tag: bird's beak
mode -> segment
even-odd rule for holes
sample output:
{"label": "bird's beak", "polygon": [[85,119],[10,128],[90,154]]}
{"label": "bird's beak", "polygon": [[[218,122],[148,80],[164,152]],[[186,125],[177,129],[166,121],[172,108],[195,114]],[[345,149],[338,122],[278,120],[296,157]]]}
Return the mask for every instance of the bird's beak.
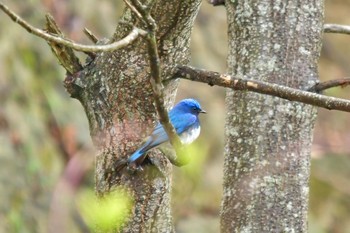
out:
{"label": "bird's beak", "polygon": [[201,109],[200,112],[201,113],[202,113],[206,114],[207,112],[206,111]]}

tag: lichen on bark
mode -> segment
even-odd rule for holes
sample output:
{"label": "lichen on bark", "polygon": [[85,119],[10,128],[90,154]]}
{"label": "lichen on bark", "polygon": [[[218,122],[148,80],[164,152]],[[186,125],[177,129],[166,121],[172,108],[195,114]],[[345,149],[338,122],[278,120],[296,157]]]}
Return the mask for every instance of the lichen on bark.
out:
{"label": "lichen on bark", "polygon": [[[315,107],[259,94],[228,90],[226,100],[227,110],[225,160],[224,165],[224,185],[221,216],[221,232],[307,232],[308,187],[310,155],[314,122],[316,115]],[[280,1],[266,0],[264,1],[226,1],[229,27],[229,55],[228,59],[229,73],[235,77],[248,77],[301,89],[307,90],[318,81],[317,63],[320,51],[323,16],[323,4],[319,1]]]}

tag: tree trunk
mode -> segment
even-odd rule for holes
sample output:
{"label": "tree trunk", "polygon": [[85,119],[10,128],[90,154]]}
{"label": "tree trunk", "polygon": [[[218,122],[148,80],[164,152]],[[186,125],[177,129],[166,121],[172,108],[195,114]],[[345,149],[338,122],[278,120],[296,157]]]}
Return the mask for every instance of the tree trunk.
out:
{"label": "tree trunk", "polygon": [[[135,151],[142,141],[151,131],[157,118],[153,101],[153,94],[150,83],[149,66],[146,43],[141,38],[126,48],[109,53],[101,53],[80,72],[74,76],[74,80],[68,87],[73,96],[79,99],[83,105],[89,120],[91,134],[97,150],[96,165],[96,190],[100,197],[112,191],[118,186],[122,186],[131,193],[134,203],[131,217],[121,231],[126,232],[173,232],[172,220],[170,212],[171,173],[171,164],[156,150],[149,154],[153,163],[157,164],[158,172],[153,172],[152,166],[147,166],[142,172],[128,173],[125,169],[120,173],[115,171],[116,163],[122,158],[128,157]],[[187,64],[189,60],[189,41],[194,19],[200,6],[200,0],[186,1],[159,0],[154,2],[152,9],[152,14],[158,26],[157,35],[162,68],[176,64]],[[135,15],[130,10],[126,10],[112,40],[117,40],[128,34],[130,30],[130,23],[142,28],[142,24],[136,20]],[[172,81],[166,88],[165,100],[168,107],[172,104],[176,93],[177,83]],[[163,79],[171,75],[168,71],[163,69]]]}
{"label": "tree trunk", "polygon": [[[268,96],[240,91],[228,90],[226,100],[227,109],[225,158],[224,167],[224,185],[221,215],[221,232],[307,232],[307,220],[310,162],[310,154],[314,124],[316,116],[316,108],[312,106]],[[323,16],[323,1],[284,1],[266,0],[264,1],[226,1],[228,20],[229,48],[228,65],[229,73],[236,77],[247,77],[255,79],[284,85],[305,90],[313,86],[318,81],[317,63],[320,53]]]}

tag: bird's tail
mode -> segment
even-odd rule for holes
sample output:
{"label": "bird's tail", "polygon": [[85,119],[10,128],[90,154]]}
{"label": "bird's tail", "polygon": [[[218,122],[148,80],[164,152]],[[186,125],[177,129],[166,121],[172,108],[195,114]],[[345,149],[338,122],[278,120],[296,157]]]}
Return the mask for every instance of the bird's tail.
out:
{"label": "bird's tail", "polygon": [[115,167],[116,171],[120,171],[130,164],[141,165],[144,160],[146,156],[146,153],[142,151],[143,147],[136,151],[126,160],[122,160],[117,163]]}
{"label": "bird's tail", "polygon": [[127,163],[129,164],[134,163],[138,165],[141,165],[144,160],[146,156],[146,152],[145,147],[146,149],[147,145],[145,145],[143,146],[136,151],[128,158]]}
{"label": "bird's tail", "polygon": [[148,140],[126,160],[124,160],[117,164],[117,170],[121,170],[122,169],[126,166],[130,164],[133,164],[139,166],[143,163],[146,157],[146,155],[147,151],[155,146],[152,139],[150,138],[148,138]]}

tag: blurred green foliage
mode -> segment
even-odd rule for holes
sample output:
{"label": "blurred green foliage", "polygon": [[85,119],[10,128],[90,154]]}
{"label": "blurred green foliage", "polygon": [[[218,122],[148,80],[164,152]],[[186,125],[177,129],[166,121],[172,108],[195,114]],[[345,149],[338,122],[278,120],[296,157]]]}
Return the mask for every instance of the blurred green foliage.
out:
{"label": "blurred green foliage", "polygon": [[83,218],[88,225],[91,230],[96,229],[96,228],[105,232],[111,232],[113,229],[120,228],[130,213],[131,208],[132,204],[131,196],[126,193],[128,192],[121,190],[115,190],[108,195],[102,198],[98,199],[93,191],[89,190],[85,190],[80,193],[78,199],[78,206]]}
{"label": "blurred green foliage", "polygon": [[[88,174],[79,174],[85,178],[78,184],[73,183],[67,186],[60,186],[73,165],[73,171],[79,171],[79,163],[71,163],[72,157],[82,153],[82,158],[95,155],[93,151],[89,152],[91,144],[86,117],[82,107],[77,101],[70,98],[63,88],[64,71],[58,64],[46,43],[30,34],[11,21],[4,14],[0,12],[0,191],[1,195],[0,210],[0,232],[47,232],[47,226],[59,209],[53,207],[54,200],[59,196],[64,199],[73,199],[70,206],[73,210],[70,216],[73,223],[67,225],[69,232],[85,232],[87,223],[92,223],[84,213],[91,211],[99,213],[91,193],[85,194],[85,189],[93,189],[93,167],[86,165]],[[178,232],[219,232],[219,212],[222,187],[222,166],[223,162],[225,107],[224,103],[225,89],[187,81],[181,81],[177,100],[190,96],[198,99],[208,114],[201,116],[202,126],[202,134],[194,146],[195,155],[190,165],[174,169],[173,205],[174,219]],[[324,110],[320,110],[316,127],[312,155],[312,175],[310,181],[310,232],[350,232],[349,220],[350,214],[350,176],[349,172],[350,162],[350,119],[348,114]],[[35,0],[27,1],[13,0],[4,2],[31,23],[40,28],[44,26],[44,13],[50,12],[68,37],[85,44],[90,43],[83,33],[83,28],[87,27],[99,37],[108,37],[112,34],[123,8],[121,1],[97,0],[86,0],[83,5],[78,1],[56,0]],[[192,39],[192,65],[225,73],[226,65],[227,43],[225,9],[221,7],[213,7],[204,2],[197,18]],[[324,35],[324,43],[319,67],[321,79],[326,80],[349,76],[350,70],[348,54],[350,54],[349,36],[339,35]],[[326,22],[339,23],[350,25],[348,13],[350,9],[350,0],[334,0],[326,2]],[[349,98],[348,89],[335,88],[326,93],[340,97]],[[91,203],[90,209],[86,211],[79,210],[86,203]],[[61,223],[66,223],[62,216]],[[124,200],[121,196],[117,200]]]}

